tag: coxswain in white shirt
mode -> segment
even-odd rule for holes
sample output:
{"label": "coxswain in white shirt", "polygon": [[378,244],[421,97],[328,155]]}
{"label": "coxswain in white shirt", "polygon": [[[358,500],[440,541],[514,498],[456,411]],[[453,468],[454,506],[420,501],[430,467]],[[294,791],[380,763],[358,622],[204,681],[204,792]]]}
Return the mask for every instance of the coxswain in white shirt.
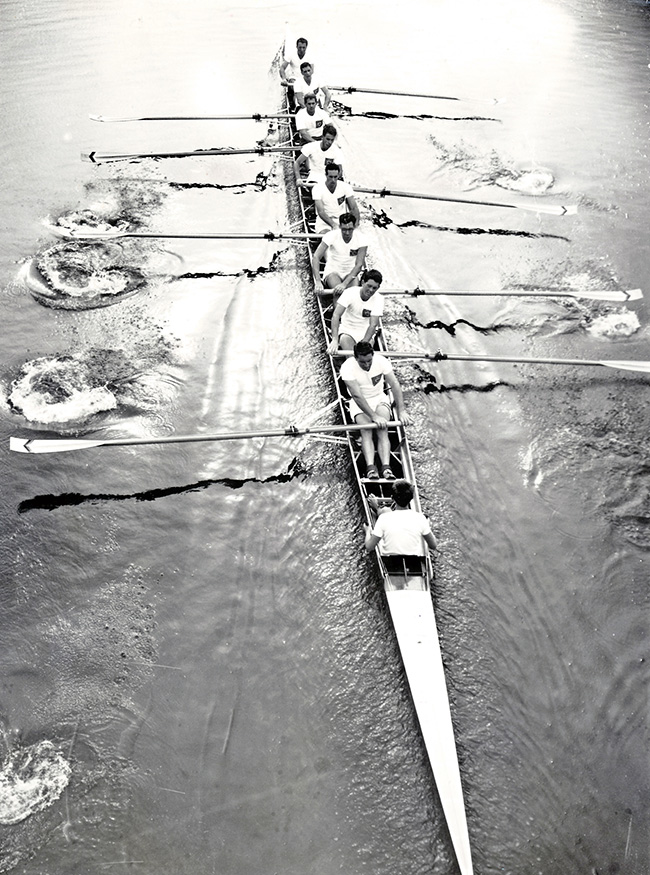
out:
{"label": "coxswain in white shirt", "polygon": [[369,496],[369,503],[378,516],[374,527],[365,525],[365,548],[369,553],[377,547],[383,555],[404,555],[421,556],[425,555],[425,544],[432,550],[438,549],[437,541],[431,530],[429,521],[424,514],[411,508],[415,490],[408,480],[397,480],[392,484],[391,495],[391,507],[382,506],[374,495]]}
{"label": "coxswain in white shirt", "polygon": [[[368,246],[366,236],[357,229],[354,216],[350,213],[343,213],[339,218],[339,228],[326,233],[323,237],[312,258],[312,268],[315,290],[321,293],[325,288],[331,289],[336,297],[355,281],[364,266]],[[322,280],[320,273],[320,262],[325,257],[325,264]]]}
{"label": "coxswain in white shirt", "polygon": [[340,179],[341,169],[338,164],[328,163],[325,169],[325,183],[315,183],[312,190],[312,197],[316,213],[315,231],[319,234],[324,234],[339,227],[339,217],[344,213],[351,213],[355,219],[355,224],[359,224],[360,214],[352,186]]}
{"label": "coxswain in white shirt", "polygon": [[340,369],[340,376],[344,381],[350,395],[349,411],[352,418],[357,424],[374,423],[378,426],[376,430],[365,429],[360,432],[363,457],[366,465],[366,479],[379,480],[379,472],[375,462],[375,450],[374,435],[377,440],[377,453],[379,457],[382,477],[387,480],[394,480],[395,476],[390,466],[390,440],[387,429],[387,423],[391,420],[392,412],[390,399],[385,390],[386,384],[392,393],[397,417],[405,426],[411,423],[405,409],[402,391],[389,360],[385,356],[374,352],[372,345],[364,340],[354,345],[353,357],[347,358]]}
{"label": "coxswain in white shirt", "polygon": [[361,286],[350,286],[339,296],[331,321],[331,331],[332,339],[328,347],[328,353],[333,354],[339,350],[352,350],[359,341],[372,342],[384,310],[384,299],[378,291],[383,280],[382,274],[378,270],[372,269],[362,273]]}
{"label": "coxswain in white shirt", "polygon": [[[305,144],[294,163],[294,169],[296,184],[301,187],[309,189],[317,182],[325,182],[326,165],[332,163],[338,164],[342,171],[343,152],[335,142],[337,134],[336,128],[332,124],[328,123],[323,126],[322,140]],[[302,167],[308,168],[308,175],[305,180],[302,176]]]}
{"label": "coxswain in white shirt", "polygon": [[327,111],[331,100],[331,96],[328,87],[316,81],[313,74],[313,67],[311,63],[307,62],[303,62],[300,66],[300,73],[293,85],[296,105],[300,107],[305,107],[305,95],[312,92],[317,98],[319,104],[323,110]]}
{"label": "coxswain in white shirt", "polygon": [[312,93],[306,93],[304,96],[304,107],[298,110],[296,114],[295,121],[297,132],[301,138],[303,143],[313,142],[321,140],[323,133],[323,126],[330,121],[330,115],[318,105],[316,95]]}

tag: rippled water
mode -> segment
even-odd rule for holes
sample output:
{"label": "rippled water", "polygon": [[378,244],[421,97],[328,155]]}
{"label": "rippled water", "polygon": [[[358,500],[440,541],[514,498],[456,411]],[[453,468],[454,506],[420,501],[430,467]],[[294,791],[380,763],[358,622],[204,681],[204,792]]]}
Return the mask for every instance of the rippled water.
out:
{"label": "rippled water", "polygon": [[[84,215],[119,226],[176,233],[285,230],[283,162],[271,156],[175,159],[95,166],[79,161],[80,151],[130,152],[255,145],[268,128],[252,121],[97,124],[87,115],[238,114],[275,111],[280,96],[270,66],[286,31],[308,35],[332,84],[507,100],[495,104],[339,94],[351,113],[339,121],[348,177],[358,185],[509,203],[578,204],[579,213],[566,217],[431,201],[360,196],[374,263],[385,273],[384,288],[495,289],[514,288],[625,289],[649,287],[647,169],[648,4],[602,0],[467,3],[345,4],[231,6],[205,2],[7,3],[3,7],[1,278],[3,326],[1,663],[0,871],[221,873],[443,873],[454,871],[453,857],[372,562],[362,554],[359,510],[345,455],[334,445],[280,440],[102,449],[32,458],[7,452],[8,435],[46,437],[69,432],[105,436],[212,432],[300,422],[330,402],[332,394],[300,249],[287,241],[118,240],[89,255],[90,287],[78,243],[71,258],[46,228]],[[435,603],[447,671],[477,873],[645,873],[648,869],[646,641],[649,528],[647,376],[603,368],[416,362],[398,365],[415,423],[410,430],[423,503],[445,548],[437,560]],[[564,298],[448,297],[389,300],[387,322],[394,347],[488,354],[598,359],[648,359],[648,309],[644,299],[625,305]],[[117,403],[88,421],[83,401],[66,421],[19,380],[24,367],[49,391],[51,362],[76,363],[63,386],[110,392]],[[85,293],[118,289],[122,270],[139,284],[109,306],[75,307]],[[22,403],[32,400],[40,413],[28,422]]]}

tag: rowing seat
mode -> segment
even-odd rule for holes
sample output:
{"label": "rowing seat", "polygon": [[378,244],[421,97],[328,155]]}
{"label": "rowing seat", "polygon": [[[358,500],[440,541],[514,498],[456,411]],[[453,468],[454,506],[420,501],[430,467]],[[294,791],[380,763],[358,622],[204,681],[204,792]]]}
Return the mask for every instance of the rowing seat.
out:
{"label": "rowing seat", "polygon": [[388,588],[392,590],[427,590],[425,557],[416,555],[390,555],[382,554],[381,559],[386,570],[389,582]]}

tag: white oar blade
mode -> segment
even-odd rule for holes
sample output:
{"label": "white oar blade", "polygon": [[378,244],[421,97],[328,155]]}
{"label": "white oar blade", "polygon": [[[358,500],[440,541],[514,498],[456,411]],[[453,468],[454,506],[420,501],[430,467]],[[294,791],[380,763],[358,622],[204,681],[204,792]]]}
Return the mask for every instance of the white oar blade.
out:
{"label": "white oar blade", "polygon": [[10,450],[16,452],[31,454],[54,453],[99,447],[103,445],[103,441],[76,440],[72,439],[64,440],[47,440],[25,439],[10,437]]}
{"label": "white oar blade", "polygon": [[610,361],[601,361],[600,364],[607,367],[644,373],[650,373],[650,361],[612,360]]}
{"label": "white oar blade", "polygon": [[553,205],[538,203],[520,203],[504,204],[504,206],[511,206],[517,209],[543,214],[559,216],[574,215],[579,211],[577,205]]}

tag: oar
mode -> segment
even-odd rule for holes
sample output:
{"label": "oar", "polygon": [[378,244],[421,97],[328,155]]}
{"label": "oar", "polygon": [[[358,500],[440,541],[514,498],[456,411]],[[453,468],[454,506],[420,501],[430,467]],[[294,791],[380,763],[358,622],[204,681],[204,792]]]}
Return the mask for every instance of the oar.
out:
{"label": "oar", "polygon": [[383,90],[349,86],[337,86],[333,85],[328,87],[332,90],[339,91],[351,94],[355,92],[396,96],[434,99],[461,102],[472,102],[493,105],[505,102],[505,98],[470,98],[406,92]]}
{"label": "oar", "polygon": [[[243,440],[264,437],[286,437],[293,438],[313,434],[346,433],[379,428],[374,422],[362,425],[351,424],[327,425],[310,427],[298,426],[291,426],[281,429],[271,429],[248,432],[185,435],[162,437],[128,438],[101,440],[63,439],[32,439],[10,438],[10,451],[35,454],[54,453],[109,446],[127,446],[159,444]],[[401,422],[397,420],[386,423],[390,427],[400,426]]]}
{"label": "oar", "polygon": [[[552,358],[493,356],[486,356],[463,354],[448,354],[440,352],[432,353],[421,351],[408,352],[398,351],[382,351],[381,354],[387,357],[397,359],[423,359],[437,362],[449,360],[485,362],[499,362],[527,364],[542,364],[576,366],[598,366],[646,373],[650,373],[650,361],[611,360],[558,359]],[[337,357],[347,357],[354,355],[352,351],[340,350],[333,354]]]}
{"label": "oar", "polygon": [[186,151],[127,154],[111,154],[94,151],[87,153],[81,153],[81,159],[97,164],[104,162],[123,161],[147,158],[167,158],[225,156],[252,154],[262,155],[270,153],[282,153],[299,151],[301,147],[286,146],[276,147],[259,146],[255,148],[237,149],[213,149]]}
{"label": "oar", "polygon": [[386,189],[377,189],[360,187],[352,183],[354,191],[359,192],[378,195],[382,197],[388,196],[421,199],[495,207],[500,207],[561,216],[562,215],[577,214],[577,206],[557,205],[496,202],[491,202],[480,200],[439,196],[431,194],[406,192]]}
{"label": "oar", "polygon": [[622,290],[556,290],[550,289],[528,290],[495,290],[491,291],[461,290],[441,290],[416,288],[411,290],[387,289],[381,289],[381,295],[418,297],[423,296],[478,296],[493,297],[497,296],[536,297],[561,297],[580,298],[607,301],[626,302],[643,298],[642,289]]}
{"label": "oar", "polygon": [[170,116],[114,117],[99,115],[90,115],[89,118],[94,121],[110,123],[117,122],[156,121],[206,121],[251,120],[258,121],[265,120],[286,119],[292,117],[288,114],[272,114],[268,115],[256,113],[248,115],[206,116]]}
{"label": "oar", "polygon": [[113,230],[81,230],[77,231],[68,229],[57,228],[55,233],[62,238],[76,240],[113,240],[125,238],[180,239],[208,239],[241,240],[263,239],[268,240],[302,240],[312,238],[318,238],[323,235],[316,234],[275,232],[269,231],[248,233],[244,232],[202,233],[182,233],[144,232]]}

